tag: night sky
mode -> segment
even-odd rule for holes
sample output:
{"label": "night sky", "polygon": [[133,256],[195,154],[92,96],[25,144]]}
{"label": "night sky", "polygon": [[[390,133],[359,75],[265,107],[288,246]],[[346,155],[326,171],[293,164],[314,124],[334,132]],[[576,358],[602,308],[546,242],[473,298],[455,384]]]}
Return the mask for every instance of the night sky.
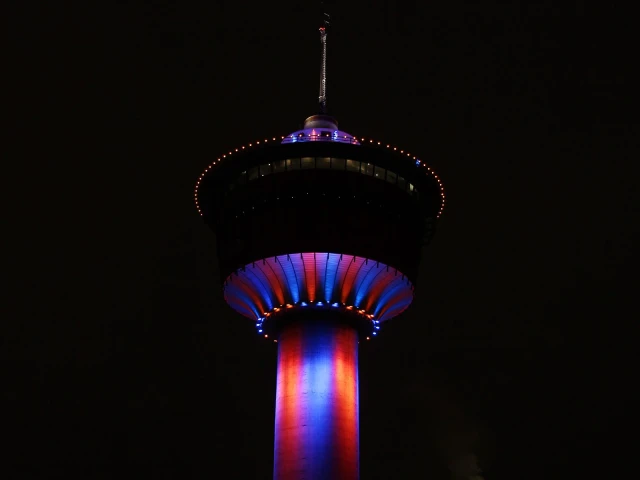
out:
{"label": "night sky", "polygon": [[[433,242],[424,250],[414,305],[383,328],[381,337],[360,349],[361,479],[469,479],[475,457],[485,479],[612,478],[622,473],[636,454],[630,413],[637,372],[631,362],[635,340],[630,324],[637,317],[636,222],[638,111],[632,16],[575,2],[495,3],[375,1],[334,7],[328,41],[328,108],[346,132],[410,150],[435,168],[443,181],[448,202]],[[16,162],[20,174],[4,180],[20,191],[6,204],[19,218],[6,259],[10,298],[2,344],[9,447],[2,462],[3,478],[207,478],[272,478],[276,346],[255,335],[253,324],[225,306],[218,277],[214,235],[203,223],[193,204],[193,187],[200,172],[219,154],[252,141],[294,132],[316,110],[320,53],[318,5],[310,2],[212,2],[86,3],[71,9],[52,1],[45,7],[23,4],[10,17],[9,45],[18,62],[16,85],[9,91],[20,106],[9,131],[20,137],[25,161]]]}

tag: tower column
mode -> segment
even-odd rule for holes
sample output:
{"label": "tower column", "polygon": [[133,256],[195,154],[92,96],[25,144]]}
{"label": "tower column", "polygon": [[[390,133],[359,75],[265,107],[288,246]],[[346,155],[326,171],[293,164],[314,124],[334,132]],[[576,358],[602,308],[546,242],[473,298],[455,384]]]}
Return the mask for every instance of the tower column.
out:
{"label": "tower column", "polygon": [[359,474],[358,341],[356,329],[333,322],[313,321],[299,321],[288,326],[279,334],[275,423],[274,480],[358,480]]}

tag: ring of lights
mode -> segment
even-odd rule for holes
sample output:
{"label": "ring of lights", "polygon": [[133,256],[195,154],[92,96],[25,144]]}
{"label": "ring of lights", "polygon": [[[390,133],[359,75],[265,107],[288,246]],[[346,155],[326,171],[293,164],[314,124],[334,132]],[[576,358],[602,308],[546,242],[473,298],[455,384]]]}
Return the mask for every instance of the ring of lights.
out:
{"label": "ring of lights", "polygon": [[358,334],[360,338],[368,340],[380,333],[381,321],[371,319],[372,315],[368,314],[363,310],[358,310],[352,306],[348,306],[324,304],[319,306],[315,304],[308,304],[304,307],[289,304],[280,308],[276,308],[267,315],[258,320],[255,325],[258,335],[277,340],[281,331],[291,324],[303,322],[316,323],[321,322],[345,325],[354,329]]}
{"label": "ring of lights", "polygon": [[[360,145],[366,144],[370,146],[384,148],[393,151],[414,161],[417,169],[426,173],[426,175],[431,175],[438,183],[440,190],[441,203],[436,218],[441,217],[445,204],[445,195],[442,183],[439,177],[432,168],[412,154],[389,144],[384,144],[381,142],[370,139],[361,138]],[[203,216],[202,209],[199,200],[198,191],[203,178],[213,169],[224,161],[231,158],[234,153],[238,153],[255,146],[260,146],[268,143],[270,139],[266,139],[259,141],[231,150],[208,165],[199,177],[196,183],[194,193],[194,199],[196,207],[200,215]],[[280,136],[281,142],[290,143],[289,136]],[[271,141],[276,142],[278,137],[273,137]],[[357,141],[355,136],[353,140]]]}

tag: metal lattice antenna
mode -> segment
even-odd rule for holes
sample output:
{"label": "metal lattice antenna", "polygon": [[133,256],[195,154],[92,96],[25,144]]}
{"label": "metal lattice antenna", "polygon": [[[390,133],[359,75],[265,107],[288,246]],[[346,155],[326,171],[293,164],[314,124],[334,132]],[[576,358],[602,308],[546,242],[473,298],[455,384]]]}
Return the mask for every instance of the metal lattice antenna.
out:
{"label": "metal lattice antenna", "polygon": [[319,102],[320,114],[327,114],[326,103],[326,82],[327,78],[326,71],[326,53],[327,29],[329,25],[330,15],[323,11],[323,25],[319,28],[322,47],[320,82]]}

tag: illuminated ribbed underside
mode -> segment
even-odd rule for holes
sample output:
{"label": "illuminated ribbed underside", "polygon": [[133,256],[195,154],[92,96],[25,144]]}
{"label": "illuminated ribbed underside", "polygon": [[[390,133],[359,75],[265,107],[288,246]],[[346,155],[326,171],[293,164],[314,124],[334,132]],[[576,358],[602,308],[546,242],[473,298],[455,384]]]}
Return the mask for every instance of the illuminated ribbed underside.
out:
{"label": "illuminated ribbed underside", "polygon": [[375,261],[356,256],[317,252],[313,253],[298,253],[267,258],[247,265],[227,278],[225,282],[224,297],[229,305],[244,316],[256,320],[275,308],[288,304],[301,308],[312,308],[317,305],[352,306],[366,311],[374,320],[383,321],[398,315],[410,305],[413,297],[413,285],[402,273],[391,267]]}

